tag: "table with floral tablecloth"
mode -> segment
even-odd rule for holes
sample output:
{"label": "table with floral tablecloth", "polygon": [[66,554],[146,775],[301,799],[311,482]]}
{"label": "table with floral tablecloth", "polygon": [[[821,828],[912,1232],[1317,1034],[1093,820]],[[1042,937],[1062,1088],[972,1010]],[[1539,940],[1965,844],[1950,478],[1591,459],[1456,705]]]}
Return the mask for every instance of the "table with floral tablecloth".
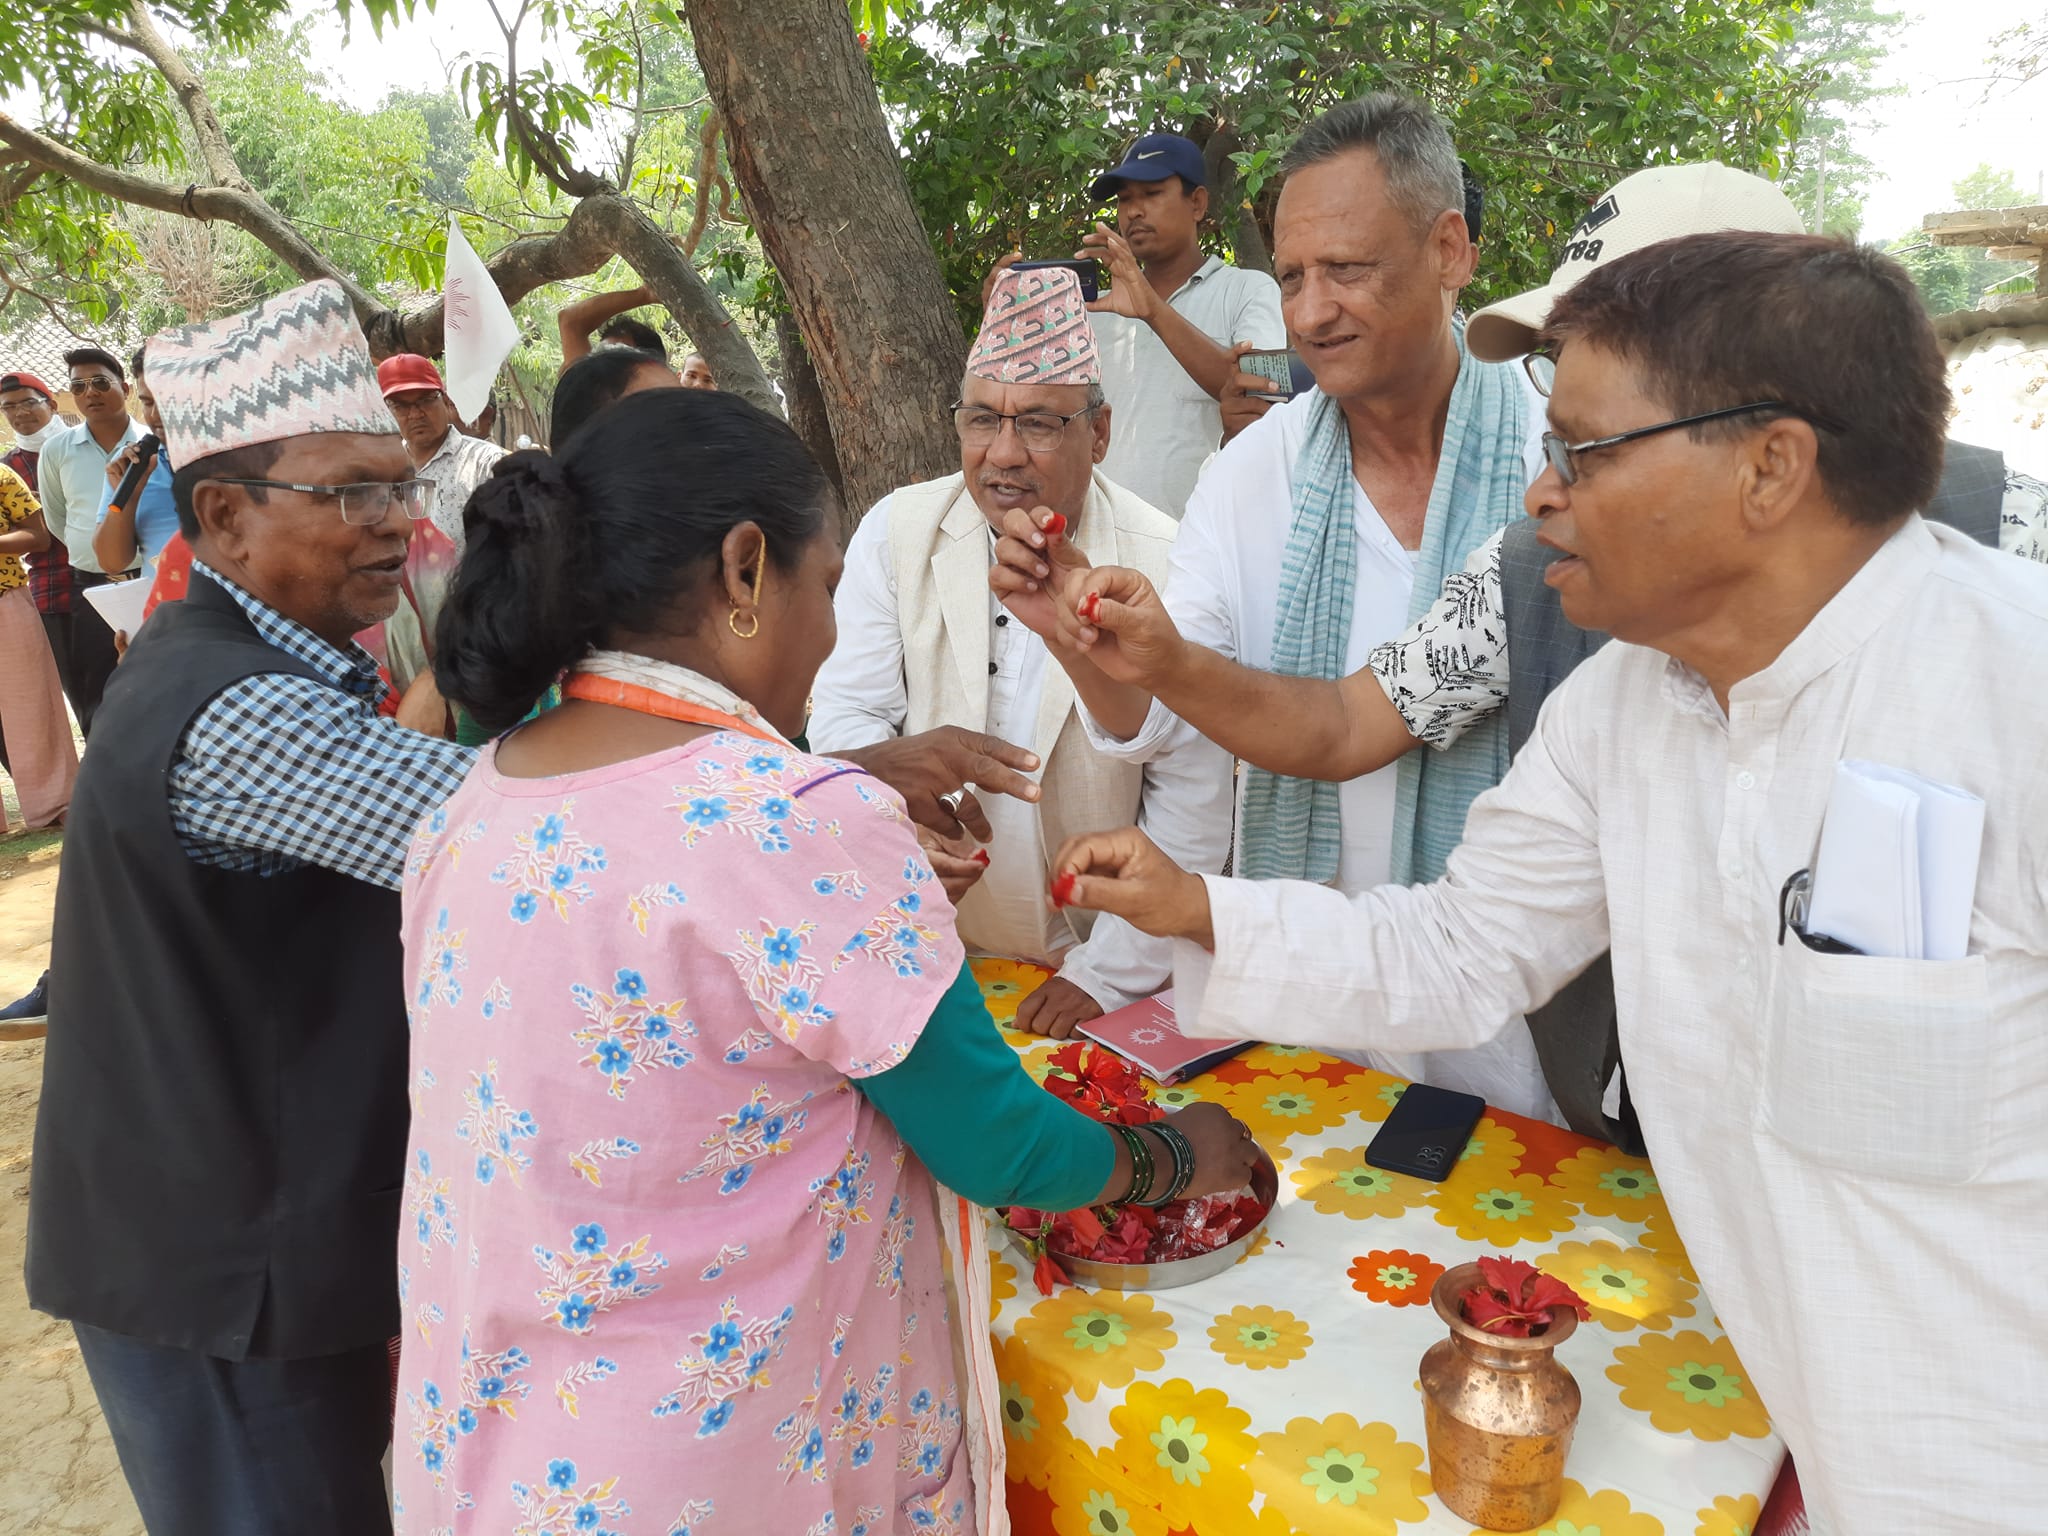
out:
{"label": "table with floral tablecloth", "polygon": [[[1429,1304],[1430,1285],[1446,1268],[1489,1253],[1519,1257],[1570,1283],[1594,1308],[1558,1353],[1584,1394],[1564,1500],[1546,1536],[1750,1536],[1781,1461],[1782,1446],[1694,1275],[1648,1162],[1582,1136],[1497,1111],[1482,1120],[1454,1174],[1439,1185],[1369,1167],[1364,1149],[1405,1088],[1399,1080],[1316,1052],[1265,1045],[1154,1097],[1168,1104],[1216,1100],[1244,1119],[1279,1166],[1280,1202],[1254,1249],[1229,1272],[1190,1287],[1146,1294],[1068,1287],[1041,1298],[1018,1254],[993,1235],[994,1342],[1009,1460],[1008,1506],[1019,1536],[1238,1536],[1389,1536],[1472,1531],[1430,1495],[1417,1371],[1422,1354],[1448,1332]],[[1056,1044],[1007,1029],[1018,1003],[1047,973],[1012,961],[974,961],[988,1005],[1036,1077]]]}

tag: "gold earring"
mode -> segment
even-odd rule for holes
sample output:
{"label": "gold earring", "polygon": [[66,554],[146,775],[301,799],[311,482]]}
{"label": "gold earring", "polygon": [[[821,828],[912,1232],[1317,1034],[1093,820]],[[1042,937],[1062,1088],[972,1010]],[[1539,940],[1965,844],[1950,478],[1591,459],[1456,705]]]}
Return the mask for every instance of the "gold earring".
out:
{"label": "gold earring", "polygon": [[743,632],[739,626],[739,610],[735,604],[729,612],[728,619],[729,627],[737,638],[748,640],[758,635],[760,621],[759,612],[765,575],[766,554],[764,547],[758,560],[752,582],[752,598],[754,610],[747,615],[750,627]]}

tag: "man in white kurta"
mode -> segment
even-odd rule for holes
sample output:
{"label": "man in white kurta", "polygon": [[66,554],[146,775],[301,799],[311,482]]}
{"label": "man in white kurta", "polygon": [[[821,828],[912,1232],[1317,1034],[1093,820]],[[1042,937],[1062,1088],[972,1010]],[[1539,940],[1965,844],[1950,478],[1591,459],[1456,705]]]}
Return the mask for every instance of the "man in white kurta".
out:
{"label": "man in white kurta", "polygon": [[985,849],[935,847],[934,863],[954,891],[962,937],[973,949],[1053,966],[1059,974],[1019,1008],[1018,1025],[1055,1035],[1159,990],[1168,979],[1169,947],[1117,920],[1047,907],[1049,853],[1068,835],[1136,822],[1196,868],[1221,869],[1231,833],[1229,758],[1199,739],[1141,766],[1113,760],[1091,747],[1076,712],[1073,688],[1044,641],[1002,607],[989,588],[994,519],[1013,506],[1048,507],[1066,518],[1065,536],[1095,559],[1163,572],[1177,524],[1094,470],[1108,448],[1112,426],[1085,311],[1071,272],[1005,273],[991,290],[988,322],[971,358],[956,421],[962,441],[962,473],[895,491],[869,511],[850,541],[836,602],[838,645],[817,679],[807,740],[820,753],[844,752],[948,724],[983,732],[1035,752],[1042,763],[1039,801],[993,796],[983,804],[993,835]]}
{"label": "man in white kurta", "polygon": [[[2039,677],[2048,657],[2048,574],[1916,515],[1938,476],[1947,399],[1940,355],[1907,278],[1887,260],[1807,237],[1724,234],[1669,243],[1613,264],[1562,299],[1544,335],[1559,357],[1550,417],[1571,482],[1553,466],[1528,493],[1546,541],[1568,552],[1551,576],[1573,621],[1618,636],[1555,691],[1505,781],[1478,801],[1442,881],[1349,895],[1301,883],[1192,882],[1131,840],[1063,851],[1059,866],[1084,870],[1076,897],[1174,935],[1180,1019],[1190,1033],[1234,1035],[1246,1018],[1278,1020],[1299,1045],[1468,1046],[1554,990],[1611,945],[1622,1043],[1646,1140],[1682,1239],[1766,1409],[1793,1452],[1817,1532],[2038,1533],[2048,1470],[2048,1331],[2026,1289],[2048,1264],[2048,714],[1986,679]],[[1837,764],[1848,758],[1897,767],[1981,797],[1987,810],[1964,959],[1906,959],[1814,948],[1780,914],[1787,879],[1813,866]],[[1676,430],[1601,442],[1678,415],[1733,406],[1750,412],[1698,441]]]}
{"label": "man in white kurta", "polygon": [[[1362,668],[1376,647],[1397,637],[1412,617],[1418,567],[1430,571],[1426,550],[1450,573],[1465,560],[1445,529],[1468,526],[1474,543],[1509,519],[1526,478],[1510,477],[1501,506],[1452,508],[1457,456],[1446,457],[1447,417],[1462,374],[1483,366],[1462,358],[1451,308],[1474,268],[1458,159],[1446,127],[1419,101],[1383,95],[1336,108],[1296,144],[1276,217],[1276,266],[1289,333],[1316,378],[1318,388],[1268,413],[1227,444],[1203,472],[1190,497],[1162,592],[1174,622],[1186,639],[1251,668],[1273,668],[1296,502],[1314,421],[1335,401],[1350,439],[1351,597],[1338,676]],[[1538,1118],[1557,1117],[1532,1040],[1521,1021],[1475,1049],[1426,1052],[1386,1048],[1348,1053],[1387,1072],[1482,1096],[1497,1107]],[[1341,784],[1333,885],[1351,892],[1402,877],[1395,851],[1405,840],[1421,847],[1416,813],[1399,814],[1399,767],[1392,765]],[[1105,682],[1086,651],[1068,662],[1094,747],[1127,763],[1144,764],[1203,738],[1156,698],[1135,713],[1104,705]],[[1536,473],[1541,403],[1530,397],[1524,430],[1497,446]],[[1263,853],[1260,829],[1246,814],[1251,775],[1240,779],[1237,861],[1242,867]],[[1493,444],[1498,428],[1475,423],[1471,437]],[[1429,187],[1426,208],[1406,189]],[[1474,740],[1463,747],[1472,756],[1491,749]]]}

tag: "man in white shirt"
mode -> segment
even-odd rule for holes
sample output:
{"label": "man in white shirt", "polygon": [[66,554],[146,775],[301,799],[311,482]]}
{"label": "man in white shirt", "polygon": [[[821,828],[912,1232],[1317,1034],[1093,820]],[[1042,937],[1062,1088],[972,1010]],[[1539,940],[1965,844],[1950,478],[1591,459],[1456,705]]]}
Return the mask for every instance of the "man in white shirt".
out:
{"label": "man in white shirt", "polygon": [[[1985,683],[2048,665],[2048,573],[1917,516],[1938,481],[1949,398],[1941,354],[1909,278],[1884,256],[1807,236],[1719,233],[1664,243],[1602,267],[1557,301],[1541,339],[1556,361],[1545,472],[1527,494],[1569,619],[1615,636],[1553,693],[1507,779],[1473,806],[1468,833],[1439,883],[1345,895],[1300,883],[1205,880],[1174,870],[1134,832],[1077,840],[1057,857],[1075,899],[1174,936],[1182,1027],[1209,1036],[1276,1019],[1292,1043],[1466,1044],[1548,996],[1610,943],[1622,1041],[1646,1139],[1681,1239],[1797,1466],[1816,1532],[2035,1533],[2048,1454],[2048,1331],[2014,1284],[2048,1266],[2048,910],[2048,713]],[[1980,797],[1986,808],[1965,959],[1888,959],[1811,941],[1786,897],[1796,875],[1830,876],[1817,852],[1839,761],[1899,768]]]}
{"label": "man in white shirt", "polygon": [[1139,767],[1096,753],[1075,715],[1073,688],[1040,639],[995,601],[988,587],[996,519],[1013,507],[1050,508],[1064,519],[1064,535],[1096,556],[1111,555],[1160,573],[1176,530],[1172,520],[1096,471],[1113,438],[1080,285],[1069,270],[1004,271],[996,280],[954,417],[963,449],[961,473],[896,491],[868,511],[849,544],[836,602],[839,639],[815,686],[807,740],[819,753],[852,754],[897,737],[953,725],[1030,748],[1043,765],[1039,801],[997,795],[982,806],[991,835],[984,850],[960,841],[935,845],[932,860],[956,900],[962,939],[979,951],[1045,963],[1060,973],[1019,1008],[1018,1026],[1054,1035],[1157,991],[1166,979],[1168,948],[1112,918],[1097,923],[1046,907],[1048,855],[1065,835],[1137,821],[1196,867],[1220,870],[1229,847],[1230,764],[1221,750],[1197,740]]}
{"label": "man in white shirt", "polygon": [[111,459],[144,434],[127,412],[127,380],[121,362],[104,349],[84,346],[65,353],[69,387],[83,420],[52,437],[42,448],[38,465],[38,490],[50,536],[67,548],[78,596],[73,606],[68,663],[73,687],[71,702],[82,732],[88,736],[105,688],[118,659],[113,631],[93,605],[83,599],[83,592],[128,574],[104,571],[93,547],[99,507],[107,489],[106,467]]}
{"label": "man in white shirt", "polygon": [[464,434],[438,370],[428,358],[415,354],[397,354],[378,364],[379,383],[388,406],[398,424],[416,475],[431,485],[428,501],[430,521],[460,550],[464,545],[463,512],[470,495],[488,476],[507,451],[490,441]]}
{"label": "man in white shirt", "polygon": [[[1520,516],[1521,494],[1540,461],[1540,402],[1518,369],[1470,359],[1451,311],[1474,266],[1462,170],[1447,129],[1419,100],[1384,93],[1341,105],[1310,126],[1290,153],[1275,222],[1275,256],[1288,328],[1318,387],[1250,425],[1216,456],[1191,499],[1164,588],[1166,608],[1185,638],[1247,667],[1332,679],[1362,667],[1374,648],[1396,636],[1487,537]],[[1235,860],[1240,873],[1320,879],[1347,891],[1435,877],[1460,833],[1469,801],[1506,771],[1505,730],[1474,731],[1456,748],[1329,786],[1248,770],[1243,776]],[[1067,633],[1055,645],[1081,697],[1092,742],[1131,763],[1201,738],[1200,732],[1141,689],[1108,644],[1083,651]],[[1477,1094],[1510,1112],[1554,1117],[1533,1042],[1521,1025],[1472,1050],[1368,1053],[1371,1064],[1399,1075]],[[991,578],[1002,593],[1019,591],[1007,565]],[[1054,604],[1040,604],[1046,633],[1061,634]],[[1033,538],[1028,513],[1006,519]]]}
{"label": "man in white shirt", "polygon": [[1076,255],[1097,257],[1108,269],[1110,288],[1089,306],[1101,362],[1103,391],[1120,424],[1101,473],[1178,520],[1206,461],[1217,450],[1223,430],[1218,398],[1236,373],[1236,358],[1245,348],[1276,349],[1287,345],[1278,287],[1267,273],[1235,267],[1201,250],[1199,233],[1210,207],[1202,149],[1179,134],[1155,133],[1137,139],[1123,163],[1095,180],[1090,190],[1097,203],[1115,203],[1116,230],[1099,222]]}

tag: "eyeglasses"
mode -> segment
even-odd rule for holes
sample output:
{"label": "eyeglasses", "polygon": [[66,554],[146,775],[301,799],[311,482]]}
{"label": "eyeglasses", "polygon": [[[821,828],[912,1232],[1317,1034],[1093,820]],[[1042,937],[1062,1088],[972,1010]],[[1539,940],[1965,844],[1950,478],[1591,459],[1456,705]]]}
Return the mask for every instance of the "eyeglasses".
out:
{"label": "eyeglasses", "polygon": [[973,407],[956,402],[952,408],[956,431],[962,444],[969,447],[986,447],[997,439],[1005,422],[1012,423],[1019,439],[1029,452],[1049,452],[1058,448],[1070,422],[1094,414],[1100,407],[1090,406],[1081,411],[1065,415],[1043,411],[1006,414],[983,407]]}
{"label": "eyeglasses", "polygon": [[373,526],[384,521],[394,500],[400,505],[409,519],[417,521],[427,517],[426,494],[432,483],[421,478],[395,482],[366,482],[343,485],[319,485],[250,478],[209,477],[212,483],[294,491],[306,494],[339,498],[343,523],[358,526]]}
{"label": "eyeglasses", "polygon": [[[1546,460],[1567,487],[1578,481],[1577,459],[1580,455],[1679,429],[1756,412],[1775,412],[1792,416],[1823,430],[1841,431],[1835,422],[1782,401],[1758,401],[1683,417],[1604,437],[1572,444],[1555,432],[1546,432],[1540,437]],[[1532,351],[1523,358],[1525,372],[1540,395],[1549,399],[1556,368],[1556,358]]]}
{"label": "eyeglasses", "polygon": [[109,375],[103,373],[80,378],[69,379],[68,388],[74,395],[91,392],[109,392],[119,387],[120,381]]}

